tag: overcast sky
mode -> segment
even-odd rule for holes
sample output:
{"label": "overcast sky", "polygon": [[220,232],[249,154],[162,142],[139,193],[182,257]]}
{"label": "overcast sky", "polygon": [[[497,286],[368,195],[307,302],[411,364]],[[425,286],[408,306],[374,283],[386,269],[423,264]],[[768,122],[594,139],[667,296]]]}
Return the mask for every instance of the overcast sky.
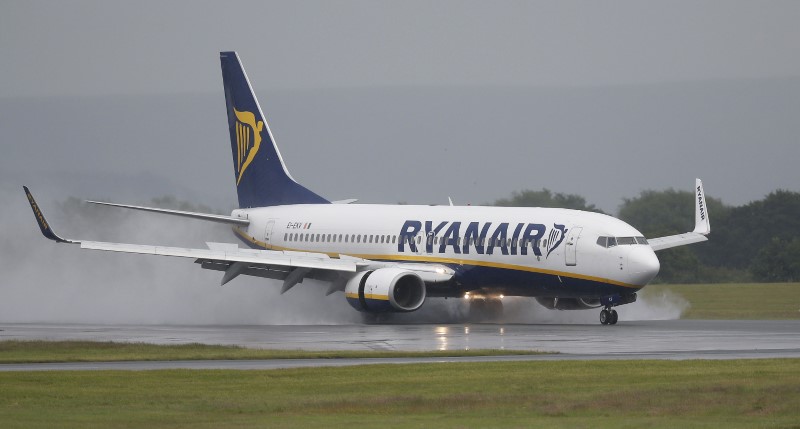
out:
{"label": "overcast sky", "polygon": [[[225,208],[233,197],[218,59],[219,50],[238,50],[295,178],[331,199],[355,197],[370,202],[444,203],[449,194],[462,203],[486,203],[523,188],[579,193],[608,212],[643,189],[690,188],[695,175],[705,178],[709,194],[732,204],[743,204],[777,188],[798,189],[800,67],[800,1],[584,1],[521,2],[411,1],[224,1],[3,1],[0,5],[0,133],[3,151],[0,176],[5,184],[33,183],[82,197],[147,198],[169,193]],[[477,174],[458,167],[484,163],[486,170]],[[386,171],[387,163],[409,166],[405,172]],[[613,165],[598,176],[599,164]]]}
{"label": "overcast sky", "polygon": [[0,5],[0,51],[5,59],[0,63],[0,94],[4,96],[96,95],[210,91],[220,85],[216,51],[237,49],[256,75],[261,89],[334,88],[353,86],[455,85],[558,86],[651,83],[693,80],[800,76],[800,2],[794,1],[524,1],[517,2],[455,1],[134,1],[4,1]]}

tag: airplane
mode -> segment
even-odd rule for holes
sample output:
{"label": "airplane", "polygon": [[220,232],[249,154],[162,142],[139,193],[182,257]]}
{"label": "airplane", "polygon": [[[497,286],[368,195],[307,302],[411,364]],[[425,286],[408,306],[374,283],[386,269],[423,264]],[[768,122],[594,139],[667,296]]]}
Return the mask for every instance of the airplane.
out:
{"label": "airplane", "polygon": [[207,243],[208,248],[181,248],[69,239],[59,236],[45,218],[28,187],[23,187],[43,236],[58,243],[78,244],[81,249],[190,258],[204,269],[221,271],[223,286],[241,274],[282,281],[281,294],[308,279],[328,282],[327,295],[343,292],[348,303],[369,318],[392,312],[415,312],[430,298],[456,298],[469,300],[470,315],[495,317],[502,313],[502,298],[514,296],[531,297],[547,309],[568,310],[600,308],[600,324],[613,326],[619,320],[615,307],[635,302],[639,291],[655,277],[661,267],[655,251],[706,241],[711,229],[702,181],[695,179],[695,226],[692,231],[677,235],[647,239],[636,228],[612,216],[591,212],[557,208],[526,208],[475,206],[388,205],[354,204],[357,200],[330,201],[301,185],[289,173],[237,52],[220,52],[220,56],[238,206],[229,216],[95,201],[90,203],[230,224],[233,234],[248,248],[240,248],[237,243]]}

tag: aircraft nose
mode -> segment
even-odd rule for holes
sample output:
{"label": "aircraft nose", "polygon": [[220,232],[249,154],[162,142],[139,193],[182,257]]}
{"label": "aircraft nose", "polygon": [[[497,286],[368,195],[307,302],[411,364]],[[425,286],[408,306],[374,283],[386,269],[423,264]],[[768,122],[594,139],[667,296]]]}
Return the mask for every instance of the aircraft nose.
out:
{"label": "aircraft nose", "polygon": [[648,284],[658,273],[660,269],[660,263],[655,253],[651,248],[644,246],[636,246],[628,255],[628,264],[630,268],[631,277],[631,283],[643,286]]}

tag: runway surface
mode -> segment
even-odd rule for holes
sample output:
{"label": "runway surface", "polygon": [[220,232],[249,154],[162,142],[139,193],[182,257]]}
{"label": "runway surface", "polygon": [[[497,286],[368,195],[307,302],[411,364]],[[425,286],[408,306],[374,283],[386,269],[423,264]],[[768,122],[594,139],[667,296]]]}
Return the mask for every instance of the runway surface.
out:
{"label": "runway surface", "polygon": [[511,349],[548,351],[560,353],[555,355],[466,358],[430,358],[234,361],[142,362],[71,364],[0,365],[0,370],[101,369],[227,368],[236,369],[263,369],[312,366],[334,366],[377,363],[444,362],[467,361],[611,359],[673,359],[800,358],[800,321],[710,321],[673,320],[624,322],[614,326],[590,325],[426,324],[382,325],[315,325],[307,326],[285,325],[253,326],[136,326],[0,324],[0,340],[80,340],[177,344],[194,343],[236,345],[254,348],[302,350],[394,350],[411,351],[428,350]]}

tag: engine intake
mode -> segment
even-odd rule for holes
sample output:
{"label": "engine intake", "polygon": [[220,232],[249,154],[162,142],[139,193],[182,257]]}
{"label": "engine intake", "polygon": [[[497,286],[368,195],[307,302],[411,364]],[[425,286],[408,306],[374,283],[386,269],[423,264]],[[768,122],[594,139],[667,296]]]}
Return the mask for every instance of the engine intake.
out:
{"label": "engine intake", "polygon": [[377,270],[358,273],[348,281],[345,287],[345,293],[348,303],[358,311],[367,312],[408,312],[417,310],[423,304],[426,297],[426,286],[421,277],[412,271],[405,270],[398,268],[383,268]]}

